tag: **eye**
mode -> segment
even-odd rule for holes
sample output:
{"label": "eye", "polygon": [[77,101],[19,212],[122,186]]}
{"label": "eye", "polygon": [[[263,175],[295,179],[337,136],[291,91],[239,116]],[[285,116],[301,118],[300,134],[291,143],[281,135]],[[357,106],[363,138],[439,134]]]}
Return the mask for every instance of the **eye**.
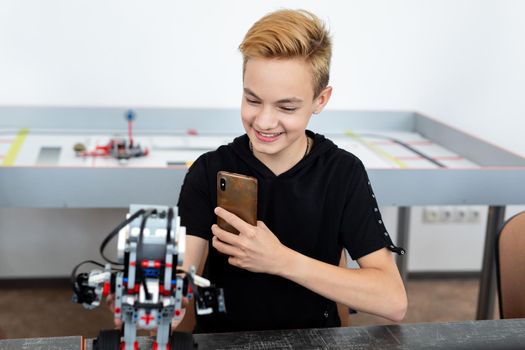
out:
{"label": "eye", "polygon": [[284,106],[280,106],[279,108],[284,111],[287,112],[291,113],[296,111],[299,108],[295,107],[290,107]]}
{"label": "eye", "polygon": [[245,97],[246,101],[250,104],[259,104],[261,103],[257,100],[247,97]]}

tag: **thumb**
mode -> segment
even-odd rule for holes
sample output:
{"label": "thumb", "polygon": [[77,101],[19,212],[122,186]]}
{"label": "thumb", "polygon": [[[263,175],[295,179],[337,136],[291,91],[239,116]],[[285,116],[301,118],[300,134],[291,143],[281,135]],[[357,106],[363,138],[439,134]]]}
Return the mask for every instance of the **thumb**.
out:
{"label": "thumb", "polygon": [[189,301],[187,297],[182,297],[182,307],[184,308],[188,307],[189,303]]}

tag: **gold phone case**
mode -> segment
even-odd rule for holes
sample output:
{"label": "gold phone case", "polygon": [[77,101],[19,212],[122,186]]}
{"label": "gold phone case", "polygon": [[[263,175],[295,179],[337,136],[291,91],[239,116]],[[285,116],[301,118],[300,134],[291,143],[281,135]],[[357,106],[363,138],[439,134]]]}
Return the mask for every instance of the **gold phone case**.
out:
{"label": "gold phone case", "polygon": [[[222,171],[217,172],[217,205],[233,213],[246,222],[255,226],[257,222],[257,179],[249,176]],[[221,218],[217,216],[217,223],[222,229],[239,235],[239,231],[233,227]]]}

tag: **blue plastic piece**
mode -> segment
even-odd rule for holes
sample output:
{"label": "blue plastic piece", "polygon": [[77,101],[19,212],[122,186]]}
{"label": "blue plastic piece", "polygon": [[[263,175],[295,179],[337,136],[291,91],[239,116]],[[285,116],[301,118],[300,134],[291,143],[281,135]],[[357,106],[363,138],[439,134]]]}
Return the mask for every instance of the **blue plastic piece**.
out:
{"label": "blue plastic piece", "polygon": [[154,268],[145,268],[144,270],[143,268],[144,276],[147,277],[158,277],[159,275],[159,270]]}
{"label": "blue plastic piece", "polygon": [[132,121],[136,119],[136,115],[134,111],[132,110],[128,110],[126,113],[126,120],[128,121]]}

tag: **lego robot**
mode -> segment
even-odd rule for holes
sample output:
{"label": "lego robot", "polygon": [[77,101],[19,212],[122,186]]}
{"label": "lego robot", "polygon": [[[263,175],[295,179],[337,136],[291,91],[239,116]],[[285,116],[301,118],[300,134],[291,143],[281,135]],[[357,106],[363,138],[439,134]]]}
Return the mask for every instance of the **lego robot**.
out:
{"label": "lego robot", "polygon": [[[101,255],[108,263],[104,265],[90,260],[77,265],[72,272],[71,279],[74,292],[73,301],[91,309],[98,306],[103,297],[111,295],[114,302],[114,317],[122,321],[122,329],[101,331],[93,344],[94,349],[104,350],[108,349],[137,350],[136,329],[157,330],[156,339],[153,344],[153,350],[164,350],[193,349],[195,345],[191,334],[171,331],[171,322],[182,318],[182,298],[195,299],[196,310],[199,315],[226,311],[222,289],[212,286],[208,280],[197,275],[193,266],[187,271],[180,270],[184,260],[186,232],[185,227],[181,226],[176,207],[131,205],[127,219],[119,225],[106,237],[100,248]],[[118,234],[118,261],[112,261],[104,255],[106,245]],[[88,273],[77,273],[78,268],[87,262],[104,268],[103,270],[95,269]]]}
{"label": "lego robot", "polygon": [[76,143],[73,148],[77,156],[82,157],[101,157],[106,158],[111,157],[116,159],[121,162],[125,162],[132,158],[144,157],[149,154],[148,148],[142,148],[140,144],[134,142],[132,134],[133,122],[136,119],[135,114],[132,110],[126,112],[125,117],[128,123],[128,139],[124,138],[113,138],[105,145],[95,147],[95,149],[88,151],[83,143]]}

